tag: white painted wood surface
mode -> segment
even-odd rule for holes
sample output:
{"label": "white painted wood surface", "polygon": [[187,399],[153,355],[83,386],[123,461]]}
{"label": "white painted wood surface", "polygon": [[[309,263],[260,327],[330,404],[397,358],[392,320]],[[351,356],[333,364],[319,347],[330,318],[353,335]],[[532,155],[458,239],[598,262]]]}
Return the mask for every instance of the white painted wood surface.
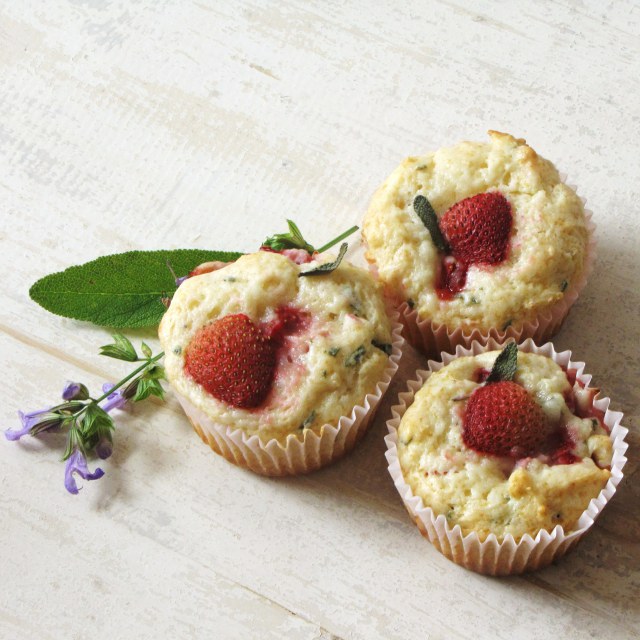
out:
{"label": "white painted wood surface", "polygon": [[[199,247],[249,251],[294,217],[310,240],[320,242],[361,219],[373,190],[404,156],[483,136],[489,127],[522,136],[560,167],[588,200],[598,226],[599,256],[594,275],[555,343],[583,360],[631,429],[626,480],[598,523],[576,551],[557,566],[520,578],[491,579],[472,574],[448,562],[423,540],[402,507],[386,471],[383,438],[389,407],[403,382],[424,360],[409,349],[370,434],[348,460],[308,477],[271,481],[240,470],[210,452],[193,433],[175,401],[143,404],[121,415],[114,456],[105,464],[106,476],[73,497],[64,492],[59,454],[44,441],[0,442],[0,639],[187,638],[399,639],[410,638],[633,638],[640,634],[640,533],[638,465],[640,157],[640,6],[631,0],[535,2],[305,2],[301,0],[222,2],[77,2],[5,2],[0,9],[0,258],[4,292],[0,312],[0,363],[3,373],[2,428],[17,426],[16,410],[41,408],[57,398],[65,379],[82,379],[94,387],[123,375],[123,365],[95,355],[107,331],[50,315],[28,300],[28,287],[37,277],[107,253],[140,248]],[[158,345],[149,331],[132,334]]]}

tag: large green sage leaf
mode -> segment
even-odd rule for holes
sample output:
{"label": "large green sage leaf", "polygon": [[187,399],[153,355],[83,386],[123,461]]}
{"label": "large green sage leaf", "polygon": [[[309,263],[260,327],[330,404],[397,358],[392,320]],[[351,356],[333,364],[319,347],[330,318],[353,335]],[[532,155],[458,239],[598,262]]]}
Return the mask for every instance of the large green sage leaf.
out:
{"label": "large green sage leaf", "polygon": [[163,300],[172,296],[176,289],[174,277],[169,268],[168,263],[177,276],[185,276],[199,264],[209,261],[231,262],[239,257],[241,253],[191,249],[134,251],[104,256],[83,264],[44,277],[36,282],[29,291],[30,297],[47,310],[58,315],[94,323],[101,326],[120,328],[154,327],[158,325],[166,309]]}

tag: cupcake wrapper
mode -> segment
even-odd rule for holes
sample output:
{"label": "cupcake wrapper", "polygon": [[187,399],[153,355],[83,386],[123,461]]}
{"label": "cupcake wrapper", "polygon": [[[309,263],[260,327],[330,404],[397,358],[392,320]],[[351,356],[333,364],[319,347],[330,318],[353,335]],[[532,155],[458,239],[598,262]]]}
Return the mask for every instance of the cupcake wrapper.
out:
{"label": "cupcake wrapper", "polygon": [[[595,226],[592,220],[592,211],[584,209],[589,236],[583,272],[580,278],[571,284],[560,301],[550,308],[545,310],[532,319],[511,325],[504,330],[494,328],[487,330],[459,328],[452,330],[445,325],[419,318],[418,313],[405,302],[398,308],[400,319],[404,326],[404,336],[412,345],[434,359],[442,352],[453,353],[459,344],[468,349],[474,340],[484,345],[491,339],[502,343],[512,338],[519,343],[530,337],[538,344],[543,344],[559,331],[571,308],[584,288],[593,268],[596,255]],[[567,184],[571,189],[576,190],[575,186]],[[580,198],[584,206],[587,200]],[[566,177],[561,175],[563,183]]]}
{"label": "cupcake wrapper", "polygon": [[248,436],[245,432],[214,421],[178,392],[176,396],[198,435],[217,453],[236,465],[245,467],[259,474],[269,476],[280,476],[304,474],[324,467],[348,453],[363,436],[381,400],[398,368],[404,342],[401,333],[402,327],[397,321],[397,314],[392,315],[392,351],[389,362],[373,392],[366,395],[362,404],[354,407],[350,414],[341,416],[336,426],[329,424],[322,425],[318,433],[309,429],[299,435],[289,434],[284,443],[274,439],[265,443],[256,435]]}
{"label": "cupcake wrapper", "polygon": [[[587,532],[612,496],[623,476],[622,470],[626,462],[625,454],[628,444],[624,441],[628,430],[621,425],[622,413],[609,410],[610,398],[595,397],[591,405],[604,412],[604,421],[609,429],[613,445],[613,454],[610,477],[605,487],[596,498],[592,499],[573,530],[566,532],[559,524],[550,533],[542,529],[534,538],[527,534],[517,541],[509,533],[501,543],[493,533],[482,542],[474,532],[463,536],[460,525],[450,528],[444,515],[435,515],[431,508],[425,506],[421,497],[415,496],[403,477],[398,458],[397,443],[397,432],[401,419],[417,392],[432,373],[437,371],[457,357],[477,354],[491,350],[500,349],[503,345],[490,338],[485,346],[475,341],[469,349],[458,346],[455,355],[442,353],[443,362],[429,361],[429,371],[422,370],[417,372],[417,379],[408,383],[408,391],[399,395],[400,404],[392,407],[393,418],[387,422],[389,434],[385,439],[387,446],[386,454],[390,474],[406,508],[423,535],[431,541],[438,550],[455,563],[477,572],[490,575],[512,575],[539,569],[562,557]],[[532,340],[528,339],[518,347],[523,351],[545,355],[564,367],[576,370],[578,379],[588,387],[592,377],[584,373],[584,363],[570,361],[571,351],[557,353],[550,342],[538,348]]]}

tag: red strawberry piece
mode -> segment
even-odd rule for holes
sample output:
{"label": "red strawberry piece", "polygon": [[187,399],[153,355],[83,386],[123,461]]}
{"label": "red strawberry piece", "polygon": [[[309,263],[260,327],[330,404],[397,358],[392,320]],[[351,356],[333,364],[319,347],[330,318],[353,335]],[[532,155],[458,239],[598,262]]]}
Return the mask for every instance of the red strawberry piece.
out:
{"label": "red strawberry piece", "polygon": [[189,376],[215,398],[237,408],[251,408],[259,406],[264,400],[270,391],[275,370],[277,345],[244,314],[228,315],[205,326],[198,331],[186,349],[184,369]]}
{"label": "red strawberry piece", "polygon": [[466,407],[463,424],[463,441],[468,447],[483,453],[520,458],[540,453],[550,436],[551,426],[541,408],[523,387],[511,381],[500,381],[479,387],[471,394]]}
{"label": "red strawberry piece", "polygon": [[497,264],[506,258],[512,223],[511,205],[499,191],[478,194],[460,201],[447,210],[440,220],[439,225],[451,249],[451,253],[457,260],[470,264]]}

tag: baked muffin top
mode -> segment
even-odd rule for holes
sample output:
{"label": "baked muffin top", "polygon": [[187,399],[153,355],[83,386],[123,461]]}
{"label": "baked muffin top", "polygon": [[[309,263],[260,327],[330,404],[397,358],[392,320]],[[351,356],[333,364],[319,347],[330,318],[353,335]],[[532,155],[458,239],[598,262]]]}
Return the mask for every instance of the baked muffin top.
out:
{"label": "baked muffin top", "polygon": [[591,408],[594,389],[586,389],[551,359],[541,355],[519,352],[513,382],[527,393],[550,430],[544,437],[545,443],[535,451],[512,452],[508,455],[494,455],[469,445],[467,409],[475,391],[491,386],[483,382],[500,352],[492,351],[473,356],[457,358],[438,371],[431,374],[402,418],[398,431],[398,456],[404,479],[411,488],[436,515],[444,515],[450,527],[460,526],[464,535],[475,531],[482,541],[493,532],[500,540],[509,533],[518,541],[525,533],[534,537],[541,528],[551,532],[557,524],[570,531],[591,500],[597,496],[609,478],[612,453],[612,443],[600,415]]}
{"label": "baked muffin top", "polygon": [[[487,330],[493,328],[500,330],[530,320],[559,301],[584,273],[589,235],[583,204],[573,189],[563,184],[554,165],[541,157],[521,139],[517,139],[508,134],[489,131],[489,143],[465,142],[423,156],[407,158],[387,179],[374,195],[363,224],[363,233],[367,246],[367,259],[373,263],[389,295],[399,303],[405,301],[417,310],[420,318],[455,328]],[[439,219],[454,205],[467,198],[485,193],[500,193],[506,200],[513,216],[504,259],[495,264],[471,264],[466,273],[466,281],[461,290],[445,299],[437,292],[442,256],[436,247],[429,232],[414,210],[414,198],[425,195]]]}
{"label": "baked muffin top", "polygon": [[[387,365],[392,340],[390,322],[386,313],[380,287],[366,271],[343,262],[332,272],[324,275],[300,277],[301,273],[327,262],[327,258],[299,265],[280,254],[262,251],[246,255],[218,270],[188,279],[179,287],[159,328],[160,341],[165,351],[165,365],[168,379],[177,391],[208,416],[220,424],[242,429],[249,435],[256,434],[265,442],[274,438],[284,440],[289,433],[301,433],[305,429],[320,430],[323,424],[334,422],[364,400],[365,394],[373,392]],[[185,367],[185,361],[209,327],[220,321],[231,322],[238,318],[268,346],[276,326],[278,334],[273,340],[273,376],[263,399],[255,406],[243,407],[215,396],[206,389],[207,383],[194,374],[194,368]],[[247,354],[237,353],[238,360]]]}

